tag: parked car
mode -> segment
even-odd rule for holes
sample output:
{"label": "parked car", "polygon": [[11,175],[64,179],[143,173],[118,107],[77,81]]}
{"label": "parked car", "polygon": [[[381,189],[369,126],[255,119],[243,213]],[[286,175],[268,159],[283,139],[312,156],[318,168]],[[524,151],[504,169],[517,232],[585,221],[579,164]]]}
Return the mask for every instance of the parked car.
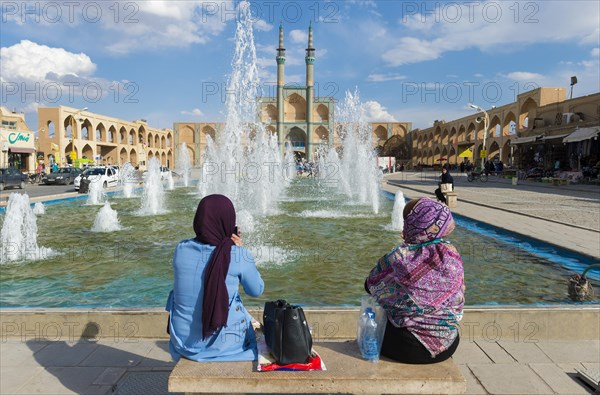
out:
{"label": "parked car", "polygon": [[118,183],[118,175],[112,167],[103,167],[90,167],[83,171],[80,175],[75,178],[74,182],[74,186],[75,190],[79,191],[82,180],[83,179],[87,180],[89,183],[96,182],[100,182],[103,188],[116,186]]}
{"label": "parked car", "polygon": [[82,170],[78,168],[68,167],[62,167],[64,168],[59,168],[57,172],[50,173],[43,176],[42,181],[45,185],[54,184],[59,184],[68,185],[74,182],[77,176],[81,174]]}
{"label": "parked car", "polygon": [[[160,168],[161,180],[165,180],[168,179],[168,178],[171,173],[170,169],[168,167],[164,166],[160,166]],[[148,171],[146,169],[142,174],[142,179],[146,179]]]}
{"label": "parked car", "polygon": [[23,190],[28,179],[28,176],[24,174],[19,170],[15,168],[0,168],[0,191],[1,191],[8,187],[18,187]]}

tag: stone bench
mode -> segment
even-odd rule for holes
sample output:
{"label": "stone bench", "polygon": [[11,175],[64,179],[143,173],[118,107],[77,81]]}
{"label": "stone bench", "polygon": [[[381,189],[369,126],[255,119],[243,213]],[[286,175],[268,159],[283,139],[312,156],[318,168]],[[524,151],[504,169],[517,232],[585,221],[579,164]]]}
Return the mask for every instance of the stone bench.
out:
{"label": "stone bench", "polygon": [[464,393],[466,389],[466,382],[457,365],[450,359],[440,363],[428,365],[414,365],[402,364],[382,359],[377,364],[361,359],[355,341],[314,342],[314,348],[322,358],[326,366],[327,371],[298,372],[287,371],[257,372],[257,362],[220,362],[204,363],[181,359],[170,374],[167,388],[171,392],[182,392],[188,394],[213,393],[274,393],[281,394],[305,393],[398,394],[435,394]]}
{"label": "stone bench", "polygon": [[440,184],[440,189],[446,200],[446,203],[449,208],[456,208],[457,206],[457,193],[453,191],[455,190],[453,188],[453,184],[449,183],[444,183]]}

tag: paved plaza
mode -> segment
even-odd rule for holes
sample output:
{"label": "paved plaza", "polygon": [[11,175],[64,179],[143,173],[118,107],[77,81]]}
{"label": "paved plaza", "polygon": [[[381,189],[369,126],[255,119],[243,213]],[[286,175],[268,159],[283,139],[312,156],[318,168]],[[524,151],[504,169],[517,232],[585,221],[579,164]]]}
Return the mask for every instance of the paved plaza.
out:
{"label": "paved plaza", "polygon": [[[141,338],[105,337],[96,341],[73,338],[62,338],[57,341],[39,340],[35,329],[21,337],[5,337],[6,328],[2,328],[3,337],[0,343],[0,394],[167,394],[167,378],[173,367],[168,351],[168,341],[164,338]],[[598,186],[576,185],[558,186],[524,181],[515,186],[508,180],[491,177],[487,183],[468,183],[465,176],[455,175],[455,184],[459,201],[456,213],[587,255],[598,261],[600,246],[600,190]],[[505,337],[497,341],[463,338],[453,358],[467,380],[467,394],[587,394],[595,392],[577,378],[577,370],[600,371],[600,332],[597,340],[543,340],[523,341],[522,337],[509,341]],[[422,173],[398,173],[385,176],[384,189],[394,193],[400,187],[407,197],[430,196],[435,188],[437,173],[426,172]]]}

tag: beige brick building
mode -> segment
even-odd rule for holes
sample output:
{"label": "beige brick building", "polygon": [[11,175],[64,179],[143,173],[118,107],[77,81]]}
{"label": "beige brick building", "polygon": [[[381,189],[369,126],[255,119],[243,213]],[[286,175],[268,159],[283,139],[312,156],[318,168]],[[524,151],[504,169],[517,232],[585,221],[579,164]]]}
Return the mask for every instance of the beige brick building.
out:
{"label": "beige brick building", "polygon": [[[445,158],[449,164],[458,164],[467,159],[478,164],[481,158],[502,160],[503,164],[511,164],[515,167],[524,168],[533,166],[550,167],[558,160],[564,168],[578,169],[584,164],[599,161],[598,137],[600,110],[600,93],[566,100],[566,88],[541,87],[518,95],[516,102],[486,110],[489,120],[487,134],[484,139],[484,114],[473,111],[473,115],[450,121],[436,121],[432,127],[421,130],[414,130],[412,134],[412,164],[432,165],[438,164],[440,158]],[[578,135],[567,138],[578,130]]]}
{"label": "beige brick building", "polygon": [[55,161],[60,165],[85,159],[90,160],[97,164],[109,164],[122,165],[127,162],[144,169],[148,160],[153,157],[157,158],[162,165],[172,167],[174,163],[173,140],[173,131],[169,129],[157,129],[149,126],[145,120],[127,121],[90,112],[85,109],[80,110],[64,106],[56,107],[38,108],[38,115],[39,151],[43,152],[47,165]]}
{"label": "beige brick building", "polygon": [[26,123],[24,114],[9,111],[6,107],[0,107],[0,168],[13,167],[25,172],[34,172],[36,167],[35,159],[36,147],[36,138],[33,132],[29,128]]}

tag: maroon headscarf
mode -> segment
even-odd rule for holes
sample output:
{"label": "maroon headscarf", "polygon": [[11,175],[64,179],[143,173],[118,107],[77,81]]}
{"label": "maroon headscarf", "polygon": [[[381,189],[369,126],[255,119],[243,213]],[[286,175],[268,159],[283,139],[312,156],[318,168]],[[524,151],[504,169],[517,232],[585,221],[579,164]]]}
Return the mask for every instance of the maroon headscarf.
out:
{"label": "maroon headscarf", "polygon": [[215,194],[204,197],[199,204],[195,216],[193,225],[197,240],[202,243],[216,246],[205,270],[202,313],[203,339],[205,339],[222,327],[226,325],[229,311],[229,297],[225,281],[229,268],[231,256],[231,248],[234,244],[231,239],[236,223],[236,214],[233,204],[226,196]]}

